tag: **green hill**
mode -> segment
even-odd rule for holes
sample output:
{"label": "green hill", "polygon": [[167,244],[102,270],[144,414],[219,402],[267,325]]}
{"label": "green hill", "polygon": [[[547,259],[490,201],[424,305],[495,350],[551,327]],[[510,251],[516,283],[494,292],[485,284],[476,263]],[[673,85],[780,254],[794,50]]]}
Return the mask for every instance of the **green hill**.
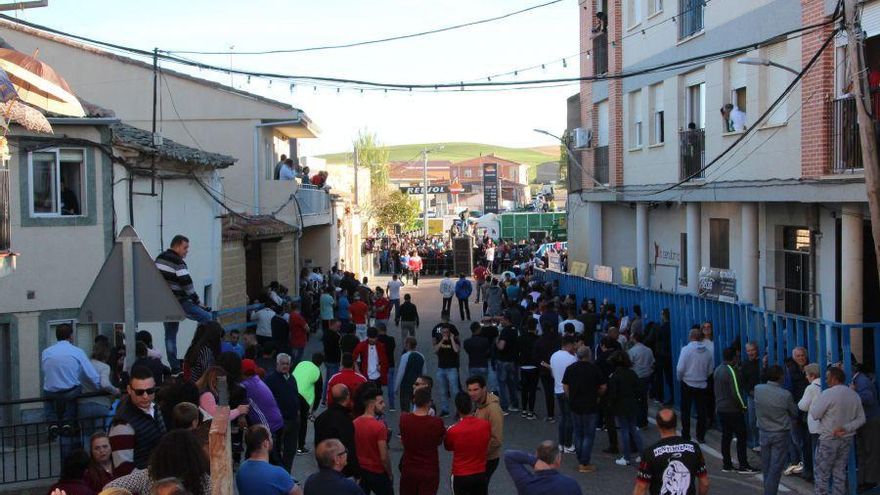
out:
{"label": "green hill", "polygon": [[[442,150],[430,152],[429,159],[434,160],[449,160],[453,162],[461,161],[492,153],[501,158],[524,164],[530,165],[532,169],[538,164],[558,159],[558,149],[553,153],[549,153],[549,147],[525,148],[515,148],[479,143],[453,142],[449,143],[411,144],[404,145],[388,146],[390,161],[413,161],[421,159],[421,151],[426,147],[431,149],[443,146]],[[329,163],[348,163],[351,159],[351,152],[344,152],[321,155],[318,157],[324,159]]]}

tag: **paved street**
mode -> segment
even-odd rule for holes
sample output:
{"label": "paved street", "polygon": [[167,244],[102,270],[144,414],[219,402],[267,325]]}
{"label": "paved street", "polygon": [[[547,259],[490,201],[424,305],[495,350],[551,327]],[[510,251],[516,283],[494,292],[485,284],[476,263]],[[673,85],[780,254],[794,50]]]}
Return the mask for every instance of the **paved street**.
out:
{"label": "paved street", "polygon": [[[614,465],[614,457],[600,452],[608,446],[605,432],[597,432],[593,461],[599,470],[591,474],[577,474],[577,460],[573,454],[565,454],[562,471],[578,480],[585,494],[589,493],[618,494],[631,493],[636,471],[636,466],[624,467]],[[433,374],[436,369],[436,360],[432,354],[429,334],[432,327],[439,322],[441,299],[438,290],[439,278],[422,278],[418,287],[406,286],[402,292],[411,294],[421,316],[421,325],[417,331],[418,348],[427,358],[429,374]],[[530,420],[522,419],[517,413],[505,417],[504,448],[532,450],[541,440],[557,438],[557,425],[544,422],[543,391],[539,389],[536,409],[540,420]],[[711,432],[708,436],[708,447],[704,449],[709,469],[711,482],[710,489],[712,493],[733,493],[750,494],[761,493],[761,477],[722,473],[719,449],[720,432]],[[490,493],[501,494],[515,494],[515,488],[502,463],[491,482]],[[314,457],[310,454],[305,456],[298,456],[294,465],[294,475],[299,480],[316,469]],[[441,493],[451,494],[449,479],[451,456],[448,452],[441,452]],[[797,480],[786,478],[779,492],[812,493],[812,486]],[[392,465],[396,467],[402,453],[402,447],[395,433],[391,446],[393,458]],[[645,444],[649,445],[658,439],[658,434],[652,426],[642,433]],[[396,433],[399,415],[399,411],[387,414],[388,424]],[[465,338],[470,335],[466,326],[458,323],[457,308],[453,308],[453,323],[457,325]],[[320,342],[314,338],[310,343],[306,356],[320,349]],[[400,354],[400,334],[393,325],[388,332],[398,340],[398,358]],[[384,286],[388,279],[378,277],[370,284]],[[750,451],[752,465],[760,466],[760,460]],[[309,428],[308,447],[312,448],[312,429]],[[464,370],[467,360],[463,355],[461,362]],[[447,425],[452,424],[454,418],[450,417],[446,419]],[[400,474],[395,471],[395,487]]]}

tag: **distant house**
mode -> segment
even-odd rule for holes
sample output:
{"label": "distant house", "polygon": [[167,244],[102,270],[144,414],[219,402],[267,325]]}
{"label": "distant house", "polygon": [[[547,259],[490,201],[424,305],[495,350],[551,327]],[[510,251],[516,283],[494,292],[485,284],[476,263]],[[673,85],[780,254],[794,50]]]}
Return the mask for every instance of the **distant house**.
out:
{"label": "distant house", "polygon": [[535,183],[540,184],[545,184],[560,180],[560,172],[559,167],[560,165],[558,161],[549,161],[537,165],[536,170]]}

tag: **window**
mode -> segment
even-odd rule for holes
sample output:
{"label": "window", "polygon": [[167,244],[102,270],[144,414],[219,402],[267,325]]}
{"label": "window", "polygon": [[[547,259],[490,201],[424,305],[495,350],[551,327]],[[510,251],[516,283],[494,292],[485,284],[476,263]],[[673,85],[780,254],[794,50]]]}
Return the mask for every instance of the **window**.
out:
{"label": "window", "polygon": [[640,90],[629,93],[629,112],[631,116],[630,141],[630,148],[641,148],[643,144],[642,125],[642,91]]}
{"label": "window", "polygon": [[74,319],[50,320],[47,325],[48,334],[47,342],[52,343],[57,342],[56,334],[56,330],[59,325],[68,324],[72,326],[73,330],[74,344],[82,349],[88,354],[91,352],[92,345],[94,338],[97,334],[97,325],[91,324],[80,324]]}
{"label": "window", "polygon": [[82,215],[84,210],[83,195],[85,182],[84,153],[82,149],[58,149],[33,152],[30,157],[30,182],[31,212],[32,216],[77,216]]}
{"label": "window", "polygon": [[747,126],[746,112],[747,100],[747,66],[737,62],[739,56],[726,59],[725,63],[727,68],[728,76],[727,82],[725,88],[729,95],[724,103],[721,114],[723,132],[736,132],[745,130]]}
{"label": "window", "polygon": [[664,121],[664,112],[663,108],[664,102],[663,86],[661,82],[650,87],[649,98],[649,104],[652,116],[651,127],[651,144],[661,144],[665,142]]}
{"label": "window", "polygon": [[687,93],[685,113],[686,118],[685,127],[689,129],[692,122],[697,129],[705,129],[705,83],[699,83],[687,87]]}
{"label": "window", "polygon": [[679,39],[690,37],[702,31],[704,22],[704,16],[705,0],[679,0],[679,19],[677,23],[679,27]]}
{"label": "window", "polygon": [[721,219],[713,218],[709,220],[710,234],[710,268],[729,269],[729,219]]}
{"label": "window", "polygon": [[681,255],[680,260],[681,258],[679,274],[680,272],[679,281],[681,285],[686,285],[688,281],[688,258],[687,237],[687,233],[680,233],[680,251]]}
{"label": "window", "polygon": [[648,0],[648,14],[649,16],[657,14],[657,13],[662,12],[663,8],[663,0]]}
{"label": "window", "polygon": [[466,178],[470,178],[473,176],[473,172],[472,169],[468,168],[466,169],[464,169],[464,177]]}
{"label": "window", "polygon": [[598,120],[597,145],[598,147],[609,146],[609,105],[607,100],[598,104],[597,108]]}
{"label": "window", "polygon": [[627,7],[629,26],[634,26],[640,23],[642,19],[641,9],[641,5],[644,0],[627,0]]}
{"label": "window", "polygon": [[[780,97],[795,76],[787,71],[772,67],[761,67],[762,77],[766,91],[763,99],[763,110],[768,109],[776,99]],[[788,63],[786,46],[788,42],[784,41],[763,49],[763,57],[780,64],[785,65],[798,65]],[[787,105],[786,101],[782,101],[776,108],[766,119],[766,125],[777,125],[785,123],[788,116]]]}

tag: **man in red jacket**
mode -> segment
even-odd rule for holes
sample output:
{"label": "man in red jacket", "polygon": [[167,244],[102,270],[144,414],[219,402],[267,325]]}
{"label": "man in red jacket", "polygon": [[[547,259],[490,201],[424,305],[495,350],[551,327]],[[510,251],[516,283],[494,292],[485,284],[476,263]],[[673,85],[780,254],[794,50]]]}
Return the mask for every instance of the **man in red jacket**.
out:
{"label": "man in red jacket", "polygon": [[354,302],[350,304],[349,309],[351,316],[351,321],[355,325],[357,338],[362,342],[366,339],[369,307],[361,298],[359,294],[354,294]]}
{"label": "man in red jacket", "polygon": [[381,387],[387,385],[388,363],[387,354],[384,344],[378,340],[378,330],[374,327],[370,327],[367,331],[367,340],[359,343],[355,348],[353,355],[355,362],[359,362],[360,373],[370,381]]}
{"label": "man in red jacket", "polygon": [[291,310],[289,314],[289,342],[292,350],[291,355],[292,358],[291,367],[295,368],[297,364],[301,361],[308,340],[308,336],[310,329],[308,324],[305,319],[301,316],[300,312],[299,303],[293,302],[291,305]]}
{"label": "man in red jacket", "polygon": [[328,382],[326,396],[326,402],[328,407],[333,404],[333,398],[331,392],[333,388],[336,384],[345,384],[352,397],[360,386],[367,382],[366,378],[354,369],[354,359],[351,353],[342,353],[341,360],[342,369],[331,377]]}

